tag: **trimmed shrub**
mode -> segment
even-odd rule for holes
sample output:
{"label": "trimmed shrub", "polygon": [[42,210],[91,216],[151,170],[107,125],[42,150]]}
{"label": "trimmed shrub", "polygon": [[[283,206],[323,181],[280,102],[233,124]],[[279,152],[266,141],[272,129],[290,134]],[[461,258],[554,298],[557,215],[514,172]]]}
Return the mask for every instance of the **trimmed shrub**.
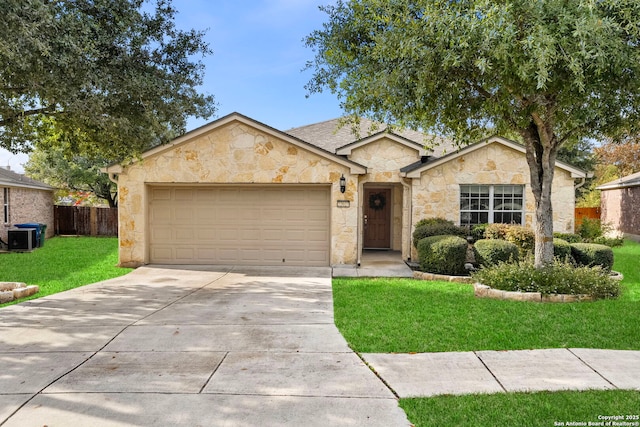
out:
{"label": "trimmed shrub", "polygon": [[473,225],[470,230],[470,234],[472,237],[474,241],[476,241],[481,240],[486,238],[485,234],[486,228],[487,228],[489,224],[476,224],[478,225]]}
{"label": "trimmed shrub", "polygon": [[435,217],[433,218],[426,218],[421,220],[416,223],[416,228],[423,226],[440,225],[448,225],[455,226],[454,222],[440,217]]}
{"label": "trimmed shrub", "polygon": [[452,223],[436,223],[432,224],[422,225],[414,230],[413,237],[413,244],[417,249],[419,241],[427,237],[449,235],[457,236],[463,238],[467,236],[468,232],[465,228],[457,226]]}
{"label": "trimmed shrub", "polygon": [[572,255],[578,265],[587,266],[600,266],[606,270],[611,270],[614,260],[613,252],[611,248],[605,245],[590,243],[575,243],[571,245]]}
{"label": "trimmed shrub", "polygon": [[485,232],[485,238],[490,239],[499,239],[508,241],[514,244],[518,247],[520,253],[520,257],[524,258],[533,252],[535,243],[535,235],[533,230],[527,228],[519,225],[509,224],[496,223],[487,225]]}
{"label": "trimmed shrub", "polygon": [[509,225],[500,223],[493,223],[495,224],[490,224],[486,227],[485,232],[485,239],[499,239],[506,240],[506,235]]}
{"label": "trimmed shrub", "polygon": [[572,260],[572,252],[570,243],[562,239],[554,238],[553,241],[554,253],[554,257],[562,261],[568,261]]}
{"label": "trimmed shrub", "polygon": [[535,235],[532,229],[517,225],[509,225],[506,230],[505,239],[506,240],[516,245],[520,251],[520,255],[523,259],[527,256],[533,253],[535,244]]}
{"label": "trimmed shrub", "polygon": [[601,236],[594,239],[593,243],[601,244],[606,246],[613,247],[622,246],[625,240],[621,237],[611,237]]}
{"label": "trimmed shrub", "polygon": [[587,294],[597,299],[602,298],[615,298],[619,296],[621,290],[619,281],[611,278],[608,271],[599,267],[576,267],[569,263],[558,261],[543,268],[536,269],[531,261],[524,261],[517,263],[501,263],[495,266],[480,269],[472,274],[473,278],[479,282],[490,287],[507,291],[530,292],[539,292],[543,294]]}
{"label": "trimmed shrub", "polygon": [[554,232],[553,234],[554,238],[558,238],[563,240],[569,243],[582,243],[583,241],[582,237],[580,235],[571,233],[564,233]]}
{"label": "trimmed shrub", "polygon": [[453,275],[462,275],[466,274],[466,269],[464,268],[468,244],[466,240],[458,236],[445,235],[427,237],[419,241],[417,247],[420,266],[423,271],[440,274]]}
{"label": "trimmed shrub", "polygon": [[474,254],[477,263],[483,266],[490,266],[498,264],[500,262],[516,262],[519,256],[519,252],[517,246],[510,242],[504,240],[490,239],[483,239],[475,242],[474,247]]}

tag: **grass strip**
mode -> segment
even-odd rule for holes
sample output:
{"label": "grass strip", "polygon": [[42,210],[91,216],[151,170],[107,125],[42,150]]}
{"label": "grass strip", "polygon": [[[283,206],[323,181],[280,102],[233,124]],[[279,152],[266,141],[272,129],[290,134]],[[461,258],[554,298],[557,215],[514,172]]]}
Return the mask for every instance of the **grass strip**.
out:
{"label": "grass strip", "polygon": [[[415,427],[448,426],[482,427],[491,426],[515,426],[548,427],[552,426],[623,425],[612,422],[629,423],[636,426],[640,424],[640,391],[631,391],[610,390],[606,391],[577,391],[520,393],[480,394],[457,396],[447,395],[428,398],[401,399],[400,404]],[[621,420],[603,419],[612,416],[622,416]]]}
{"label": "grass strip", "polygon": [[37,285],[41,288],[38,293],[30,297],[0,305],[0,307],[53,294],[85,285],[124,275],[133,269],[117,267],[118,259],[118,238],[106,237],[56,237],[46,240],[44,246],[33,251],[24,253],[16,252],[0,254],[0,281],[23,282],[29,285]]}

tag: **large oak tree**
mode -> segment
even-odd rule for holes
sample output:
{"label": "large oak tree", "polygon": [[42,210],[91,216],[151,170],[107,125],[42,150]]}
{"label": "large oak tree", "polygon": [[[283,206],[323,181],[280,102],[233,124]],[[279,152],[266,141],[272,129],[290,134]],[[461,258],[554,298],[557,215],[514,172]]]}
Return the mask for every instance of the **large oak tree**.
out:
{"label": "large oak tree", "polygon": [[559,148],[569,140],[636,133],[640,120],[640,1],[630,0],[338,0],[335,6],[324,7],[329,19],[324,26],[307,37],[306,42],[315,52],[315,60],[308,64],[315,72],[307,88],[312,92],[328,89],[338,94],[345,112],[453,137],[460,145],[486,137],[487,130],[504,135],[518,135],[525,146],[535,201],[536,265],[541,266],[553,260],[553,229],[551,196],[554,165]]}
{"label": "large oak tree", "polygon": [[140,0],[3,0],[0,4],[0,127],[0,146],[15,152],[28,150],[53,128],[61,135],[65,146],[75,153],[84,152],[117,160],[133,156],[184,131],[187,116],[210,117],[215,108],[213,97],[199,93],[197,89],[202,81],[203,66],[198,57],[210,53],[202,32],[177,30],[174,21],[176,11],[169,0],[144,1]]}

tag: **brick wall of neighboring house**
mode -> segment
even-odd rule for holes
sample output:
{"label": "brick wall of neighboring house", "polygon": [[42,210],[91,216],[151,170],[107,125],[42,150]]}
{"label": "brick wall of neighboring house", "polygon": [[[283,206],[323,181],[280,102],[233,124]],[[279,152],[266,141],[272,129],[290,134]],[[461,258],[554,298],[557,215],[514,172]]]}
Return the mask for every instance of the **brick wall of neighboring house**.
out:
{"label": "brick wall of neighboring house", "polygon": [[27,223],[41,223],[47,225],[46,236],[48,238],[53,237],[54,231],[53,190],[40,190],[27,188],[11,187],[9,190],[9,218],[8,222],[4,223],[4,189],[0,189],[0,204],[3,208],[1,212],[0,219],[2,226],[0,229],[0,236],[6,243],[7,239],[7,230],[14,228],[14,224]]}
{"label": "brick wall of neighboring house", "polygon": [[615,230],[640,238],[640,185],[634,187],[620,188],[601,191],[601,218],[603,223],[610,223]]}

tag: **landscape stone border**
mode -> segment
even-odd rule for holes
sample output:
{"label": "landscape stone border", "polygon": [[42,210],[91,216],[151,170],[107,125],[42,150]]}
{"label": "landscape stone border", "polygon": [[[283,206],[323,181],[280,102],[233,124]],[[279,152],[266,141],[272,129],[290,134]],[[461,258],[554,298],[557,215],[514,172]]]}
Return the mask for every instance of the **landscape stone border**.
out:
{"label": "landscape stone border", "polygon": [[492,288],[488,286],[476,282],[474,285],[474,293],[475,297],[517,301],[544,302],[554,302],[563,303],[576,302],[593,301],[592,295],[582,294],[542,294],[539,292],[528,292],[506,291]]}
{"label": "landscape stone border", "polygon": [[474,280],[470,277],[466,276],[453,276],[437,274],[430,273],[418,271],[413,271],[413,278],[418,280],[439,281],[445,281],[459,283],[473,284]]}
{"label": "landscape stone border", "polygon": [[452,276],[429,273],[417,271],[413,271],[413,279],[435,281],[445,281],[457,283],[474,284],[474,295],[479,298],[486,298],[516,301],[545,302],[553,302],[564,303],[586,301],[593,301],[592,295],[582,294],[577,295],[565,294],[542,294],[539,292],[526,292],[506,291],[492,288],[488,286],[475,282],[471,277],[461,276]]}
{"label": "landscape stone border", "polygon": [[[528,292],[506,291],[492,288],[474,281],[471,277],[463,276],[453,276],[414,271],[413,274],[413,279],[433,281],[445,281],[457,283],[474,284],[474,296],[481,298],[486,298],[516,301],[546,302],[561,303],[581,302],[594,301],[593,296],[586,294],[543,294],[539,292]],[[612,278],[618,280],[622,280],[623,276],[620,272],[612,272]]]}
{"label": "landscape stone border", "polygon": [[28,287],[25,283],[17,282],[0,282],[0,303],[10,302],[16,299],[27,297],[39,292],[39,286],[35,285],[30,285]]}

